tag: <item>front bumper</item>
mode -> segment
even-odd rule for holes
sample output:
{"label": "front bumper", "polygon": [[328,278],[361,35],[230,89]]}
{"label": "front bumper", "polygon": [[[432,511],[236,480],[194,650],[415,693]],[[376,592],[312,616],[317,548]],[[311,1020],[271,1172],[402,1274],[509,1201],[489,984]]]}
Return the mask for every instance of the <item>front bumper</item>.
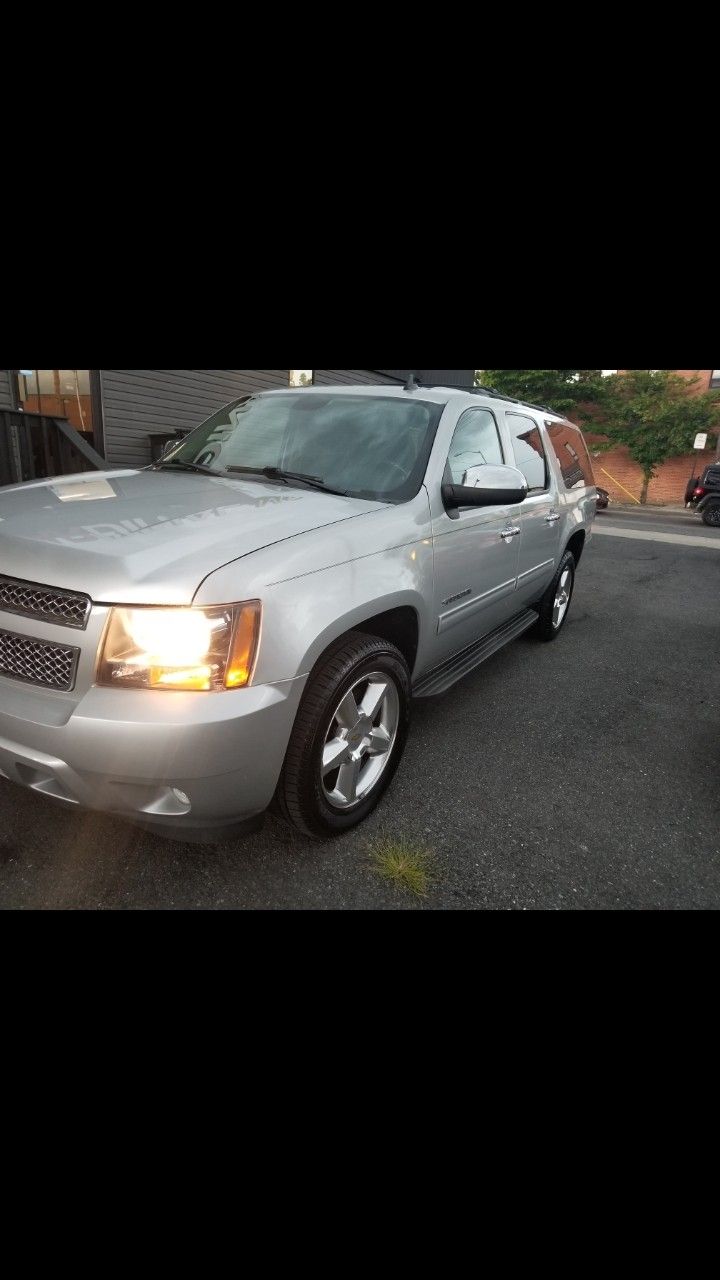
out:
{"label": "front bumper", "polygon": [[306,680],[304,676],[292,681],[215,694],[91,688],[76,704],[51,693],[0,678],[0,775],[67,806],[81,806],[114,814],[163,830],[180,839],[205,831],[221,831],[264,812],[273,796]]}

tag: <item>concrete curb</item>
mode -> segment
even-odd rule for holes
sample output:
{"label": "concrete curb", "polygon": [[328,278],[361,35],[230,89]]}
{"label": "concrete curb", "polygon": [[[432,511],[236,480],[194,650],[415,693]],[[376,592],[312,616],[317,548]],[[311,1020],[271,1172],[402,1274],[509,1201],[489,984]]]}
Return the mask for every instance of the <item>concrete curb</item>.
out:
{"label": "concrete curb", "polygon": [[611,500],[608,512],[615,510],[622,511],[632,511],[638,513],[659,513],[666,512],[683,513],[687,510],[684,504],[652,504],[640,505],[632,503],[622,503]]}

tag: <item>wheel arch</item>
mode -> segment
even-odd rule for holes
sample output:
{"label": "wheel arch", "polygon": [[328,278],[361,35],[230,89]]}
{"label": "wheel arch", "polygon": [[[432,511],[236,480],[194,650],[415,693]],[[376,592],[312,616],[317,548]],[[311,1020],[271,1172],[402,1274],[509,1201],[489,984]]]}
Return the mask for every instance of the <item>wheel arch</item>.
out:
{"label": "wheel arch", "polygon": [[570,551],[573,555],[577,566],[582,556],[585,547],[587,535],[585,529],[578,529],[573,533],[566,546],[563,555]]}
{"label": "wheel arch", "polygon": [[420,636],[420,619],[418,607],[412,603],[402,603],[387,609],[378,609],[369,604],[363,609],[356,609],[337,619],[314,639],[303,664],[304,669],[311,674],[326,658],[331,651],[346,640],[351,633],[356,632],[381,638],[392,644],[403,654],[412,676],[416,661]]}

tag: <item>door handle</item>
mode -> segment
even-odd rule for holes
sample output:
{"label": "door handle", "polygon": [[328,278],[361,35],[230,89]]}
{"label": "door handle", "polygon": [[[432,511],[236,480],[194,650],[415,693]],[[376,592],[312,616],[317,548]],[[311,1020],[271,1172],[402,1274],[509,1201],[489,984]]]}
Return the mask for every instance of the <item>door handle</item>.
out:
{"label": "door handle", "polygon": [[515,537],[520,535],[521,531],[520,527],[510,527],[500,532],[500,537],[504,540],[508,542]]}
{"label": "door handle", "polygon": [[552,512],[545,517],[545,522],[551,525],[555,523],[560,520],[561,517],[559,512]]}

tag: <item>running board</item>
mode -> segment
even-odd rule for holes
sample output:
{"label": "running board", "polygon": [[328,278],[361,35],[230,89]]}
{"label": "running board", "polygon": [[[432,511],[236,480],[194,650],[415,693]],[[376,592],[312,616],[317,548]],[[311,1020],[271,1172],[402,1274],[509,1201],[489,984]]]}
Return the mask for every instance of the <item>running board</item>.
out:
{"label": "running board", "polygon": [[506,645],[517,638],[538,621],[538,613],[531,609],[527,609],[461,652],[457,654],[423,677],[413,688],[413,696],[420,698],[435,696],[443,693]]}

